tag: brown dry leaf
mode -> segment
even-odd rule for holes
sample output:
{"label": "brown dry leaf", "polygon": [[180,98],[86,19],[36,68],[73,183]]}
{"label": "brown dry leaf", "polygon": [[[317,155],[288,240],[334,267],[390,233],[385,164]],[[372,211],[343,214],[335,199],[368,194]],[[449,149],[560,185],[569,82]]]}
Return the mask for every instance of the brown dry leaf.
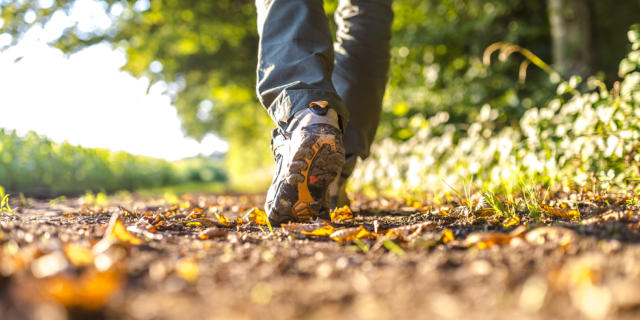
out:
{"label": "brown dry leaf", "polygon": [[238,219],[238,224],[253,222],[259,225],[268,225],[268,219],[266,213],[262,210],[258,208],[254,207],[254,208],[250,209],[243,217],[242,219]]}
{"label": "brown dry leaf", "polygon": [[518,216],[514,216],[508,218],[503,221],[503,225],[504,227],[508,227],[520,224],[520,219]]}
{"label": "brown dry leaf", "polygon": [[344,206],[336,209],[330,212],[331,221],[333,222],[337,222],[345,220],[352,219],[353,217],[352,211],[348,205]]}
{"label": "brown dry leaf", "polygon": [[419,233],[423,230],[428,229],[432,229],[436,227],[436,223],[432,221],[423,222],[405,226],[393,228],[388,230],[385,236],[390,237],[399,237],[404,238],[409,236],[413,234]]}
{"label": "brown dry leaf", "polygon": [[367,237],[377,237],[377,235],[373,234],[366,230],[363,226],[359,226],[359,227],[340,229],[330,234],[330,238],[331,238],[335,241],[340,242],[344,242]]}
{"label": "brown dry leaf", "polygon": [[82,266],[93,265],[94,257],[91,249],[80,245],[75,243],[69,243],[64,246],[64,252],[70,262],[77,266]]}
{"label": "brown dry leaf", "polygon": [[555,208],[551,206],[543,204],[539,204],[540,207],[546,215],[564,218],[576,219],[580,218],[581,214],[578,210],[563,208]]}
{"label": "brown dry leaf", "polygon": [[525,238],[527,241],[539,244],[543,244],[547,242],[554,242],[559,244],[566,249],[569,245],[577,240],[577,234],[572,230],[567,228],[554,226],[549,226],[545,227],[539,227],[532,230],[525,234]]}
{"label": "brown dry leaf", "polygon": [[[624,211],[619,211],[609,209],[599,214],[583,220],[580,223],[586,225],[601,222],[613,221],[617,221],[621,220],[625,218]],[[632,218],[632,212],[633,211],[629,210],[626,217]]]}
{"label": "brown dry leaf", "polygon": [[445,228],[442,233],[442,235],[440,241],[443,243],[447,243],[451,242],[455,240],[452,230]]}
{"label": "brown dry leaf", "polygon": [[495,210],[491,208],[487,207],[481,207],[483,208],[479,208],[473,211],[474,216],[478,218],[486,218],[494,215],[495,214]]}
{"label": "brown dry leaf", "polygon": [[465,246],[470,247],[475,245],[479,249],[484,249],[489,248],[495,245],[506,245],[511,242],[512,236],[508,234],[493,232],[478,232],[470,234],[465,240],[464,243]]}
{"label": "brown dry leaf", "polygon": [[122,285],[122,275],[114,271],[100,272],[90,269],[77,278],[62,275],[44,279],[43,291],[60,303],[67,307],[79,307],[85,309],[94,310],[102,308],[108,300]]}
{"label": "brown dry leaf", "polygon": [[190,283],[198,279],[199,273],[199,269],[197,265],[193,260],[188,259],[184,259],[179,261],[176,267],[176,273],[181,277]]}
{"label": "brown dry leaf", "polygon": [[219,237],[226,237],[229,231],[215,227],[211,227],[201,232],[198,237],[199,239],[204,240]]}

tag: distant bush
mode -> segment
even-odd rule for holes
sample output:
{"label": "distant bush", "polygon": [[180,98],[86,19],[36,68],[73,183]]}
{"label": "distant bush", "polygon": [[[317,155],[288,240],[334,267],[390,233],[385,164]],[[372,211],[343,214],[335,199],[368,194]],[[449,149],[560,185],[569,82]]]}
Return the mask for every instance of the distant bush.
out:
{"label": "distant bush", "polygon": [[[222,167],[206,159],[192,160],[175,163],[143,156],[137,156],[124,152],[112,152],[107,150],[84,148],[66,143],[58,144],[33,132],[28,133],[22,137],[13,132],[0,130],[0,185],[12,193],[21,192],[32,195],[43,196],[84,193],[86,191],[103,191],[130,190],[171,185],[195,181],[199,182],[226,181],[226,176]],[[193,172],[203,173],[195,176]]]}
{"label": "distant bush", "polygon": [[604,188],[627,185],[639,177],[640,154],[640,30],[636,25],[628,34],[633,50],[620,62],[619,74],[622,79],[609,89],[600,81],[593,79],[586,81],[586,93],[576,89],[582,80],[576,77],[560,82],[557,88],[557,96],[542,107],[528,109],[517,125],[500,129],[495,128],[495,119],[501,115],[488,104],[484,105],[475,120],[467,125],[451,124],[447,113],[442,112],[428,119],[419,114],[410,118],[406,126],[416,134],[401,144],[387,137],[380,139],[372,151],[372,155],[354,173],[351,186],[357,189],[374,188],[378,190],[401,190],[408,193],[448,189],[447,185],[458,186],[474,181],[476,186],[488,188],[509,188],[520,182],[575,187],[595,186]]}

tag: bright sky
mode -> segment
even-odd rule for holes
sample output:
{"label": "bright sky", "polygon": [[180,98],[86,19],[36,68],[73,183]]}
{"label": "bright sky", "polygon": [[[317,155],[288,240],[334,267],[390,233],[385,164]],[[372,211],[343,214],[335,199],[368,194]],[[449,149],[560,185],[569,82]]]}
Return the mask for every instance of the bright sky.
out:
{"label": "bright sky", "polygon": [[[70,16],[63,14],[56,15],[45,27],[31,29],[17,46],[0,51],[0,128],[16,129],[20,134],[32,130],[57,142],[67,141],[76,145],[126,151],[135,154],[174,160],[201,154],[208,155],[215,151],[226,151],[228,147],[226,142],[213,135],[207,135],[201,144],[184,135],[181,129],[179,119],[167,93],[171,88],[165,83],[154,84],[147,95],[148,78],[137,79],[125,72],[118,70],[126,61],[125,53],[113,50],[108,44],[99,44],[69,56],[45,44],[60,35],[65,26],[78,22],[78,28],[87,31],[108,26],[111,20],[99,3],[89,0],[79,0]],[[0,49],[12,39],[6,35],[0,35]],[[40,0],[41,4],[51,4],[53,0]]]}

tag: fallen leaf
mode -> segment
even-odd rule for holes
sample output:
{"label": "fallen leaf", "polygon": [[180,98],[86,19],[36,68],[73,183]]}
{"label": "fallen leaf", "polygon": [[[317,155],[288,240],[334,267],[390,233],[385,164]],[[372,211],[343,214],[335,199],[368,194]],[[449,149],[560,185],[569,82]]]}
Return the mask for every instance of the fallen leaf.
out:
{"label": "fallen leaf", "polygon": [[120,219],[120,213],[114,213],[111,218],[103,239],[104,240],[116,239],[120,242],[126,243],[134,245],[138,245],[142,243],[142,241],[130,233],[129,233],[124,225]]}
{"label": "fallen leaf", "polygon": [[85,309],[94,310],[102,308],[108,300],[122,285],[122,278],[120,274],[113,271],[100,272],[90,269],[78,277],[71,277],[67,275],[62,275],[44,279],[43,291],[60,303],[67,307],[77,307]]}
{"label": "fallen leaf", "polygon": [[189,223],[193,222],[197,222],[201,224],[201,226],[203,226],[207,227],[220,225],[222,224],[217,221],[215,221],[211,219],[205,218],[195,218],[197,219],[190,220]]}
{"label": "fallen leaf", "polygon": [[442,233],[441,239],[439,240],[443,243],[446,243],[451,242],[455,240],[452,230],[445,228]]}
{"label": "fallen leaf", "polygon": [[539,244],[543,244],[548,242],[557,243],[566,249],[571,243],[575,242],[577,238],[577,234],[572,230],[567,228],[554,226],[549,226],[545,227],[539,227],[532,230],[526,233],[525,238],[527,241]]}
{"label": "fallen leaf", "polygon": [[468,235],[464,241],[464,245],[468,247],[475,246],[479,249],[484,249],[489,248],[495,245],[505,245],[510,243],[512,238],[509,234],[500,233],[496,232],[479,232]]}
{"label": "fallen leaf", "polygon": [[218,221],[221,225],[226,226],[228,227],[232,225],[230,220],[225,216],[222,214],[217,214],[218,220]]}
{"label": "fallen leaf", "polygon": [[494,215],[495,214],[495,210],[491,208],[487,207],[482,207],[475,209],[473,212],[474,216],[478,218],[486,218]]}
{"label": "fallen leaf", "polygon": [[518,216],[514,216],[508,218],[503,221],[503,225],[504,227],[508,227],[520,224],[520,219]]}
{"label": "fallen leaf", "polygon": [[316,236],[322,237],[331,236],[335,231],[333,227],[333,226],[327,224],[311,231],[307,231],[303,230],[300,232],[305,235]]}
{"label": "fallen leaf", "polygon": [[386,232],[385,236],[390,237],[400,237],[404,238],[409,236],[413,234],[419,233],[426,229],[432,229],[436,227],[436,223],[429,221],[414,224],[390,229]]}
{"label": "fallen leaf", "polygon": [[253,222],[259,225],[268,225],[268,219],[266,213],[262,210],[258,208],[254,207],[247,212],[239,222],[240,223],[246,223]]}
{"label": "fallen leaf", "polygon": [[219,237],[226,237],[229,231],[215,227],[211,227],[203,231],[198,235],[199,239],[204,240]]}
{"label": "fallen leaf", "polygon": [[564,218],[576,219],[580,217],[581,215],[579,211],[578,210],[563,208],[557,208],[547,205],[543,204],[539,204],[540,207],[546,215]]}
{"label": "fallen leaf", "polygon": [[313,231],[330,225],[324,222],[316,223],[296,223],[290,222],[286,224],[284,224],[280,227],[286,231],[291,232],[297,232],[302,233],[303,231],[307,233],[309,233]]}
{"label": "fallen leaf", "polygon": [[373,234],[366,230],[363,226],[359,226],[359,227],[340,229],[334,232],[330,236],[330,238],[338,242],[344,242],[367,237],[377,237],[377,235]]}
{"label": "fallen leaf", "polygon": [[94,260],[93,254],[91,249],[80,245],[75,243],[69,243],[64,246],[64,252],[70,262],[76,266],[83,266],[92,265]]}
{"label": "fallen leaf", "polygon": [[353,215],[351,210],[349,206],[347,205],[344,206],[331,211],[330,213],[331,221],[333,222],[337,222],[350,219],[353,219]]}

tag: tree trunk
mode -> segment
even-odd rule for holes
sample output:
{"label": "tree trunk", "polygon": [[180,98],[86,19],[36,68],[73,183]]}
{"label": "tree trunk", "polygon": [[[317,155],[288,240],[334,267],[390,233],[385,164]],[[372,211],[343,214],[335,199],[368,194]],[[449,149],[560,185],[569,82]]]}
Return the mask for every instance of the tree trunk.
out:
{"label": "tree trunk", "polygon": [[551,29],[553,62],[557,71],[566,76],[573,75],[579,75],[585,77],[593,74],[595,61],[594,56],[591,20],[591,4],[589,0],[548,0],[548,15]]}

